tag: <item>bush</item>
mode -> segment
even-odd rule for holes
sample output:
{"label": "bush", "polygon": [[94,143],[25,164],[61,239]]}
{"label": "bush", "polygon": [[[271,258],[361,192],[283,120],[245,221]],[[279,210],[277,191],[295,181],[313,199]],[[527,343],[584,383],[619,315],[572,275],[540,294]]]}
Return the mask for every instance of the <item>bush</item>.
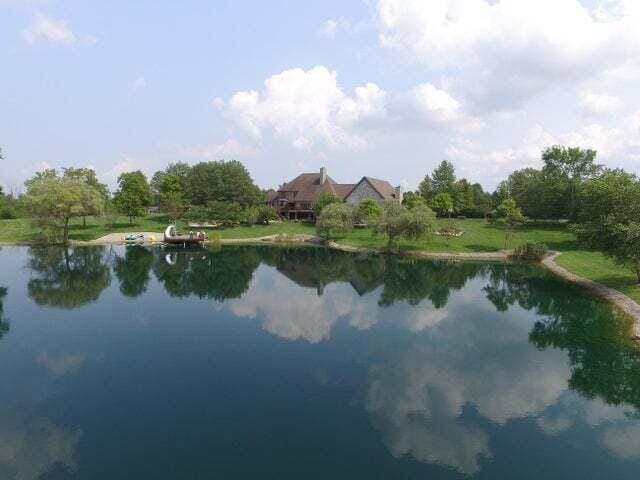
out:
{"label": "bush", "polygon": [[313,209],[316,218],[319,218],[324,208],[332,204],[341,203],[341,201],[338,197],[333,194],[326,192],[320,193],[320,195],[315,204]]}
{"label": "bush", "polygon": [[260,224],[269,224],[270,221],[277,218],[277,214],[276,210],[272,206],[266,205],[262,205],[255,208],[257,216],[256,222]]}
{"label": "bush", "polygon": [[399,238],[412,239],[419,239],[425,237],[434,231],[435,213],[428,206],[416,206],[412,209],[408,209],[394,201],[386,203],[382,217],[376,228],[376,233],[385,234],[388,236],[388,247],[390,248],[394,246]]}
{"label": "bush", "polygon": [[321,214],[316,223],[316,230],[319,236],[327,241],[336,237],[347,233],[353,226],[353,213],[352,208],[347,205],[335,203],[324,207]]}
{"label": "bush", "polygon": [[382,210],[379,204],[375,200],[369,199],[365,199],[359,203],[357,208],[354,211],[354,223],[359,224],[366,224],[368,225],[377,223],[382,213]]}
{"label": "bush", "polygon": [[526,243],[515,248],[513,253],[513,257],[520,260],[531,261],[540,261],[546,256],[548,252],[548,248],[546,245],[531,241],[526,242]]}

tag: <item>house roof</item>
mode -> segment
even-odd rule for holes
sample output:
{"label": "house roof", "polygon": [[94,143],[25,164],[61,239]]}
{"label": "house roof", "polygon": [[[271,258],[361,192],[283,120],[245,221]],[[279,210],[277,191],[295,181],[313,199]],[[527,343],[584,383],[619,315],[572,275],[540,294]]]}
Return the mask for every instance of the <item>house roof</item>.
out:
{"label": "house roof", "polygon": [[267,202],[271,202],[274,200],[278,197],[278,192],[272,189],[271,189],[267,191],[265,195],[265,199]]}
{"label": "house roof", "polygon": [[383,199],[387,200],[391,200],[395,198],[397,193],[395,188],[387,181],[370,177],[365,176],[356,184],[352,188],[343,198],[347,198],[352,192],[355,188],[363,182],[368,182],[373,188]]}
{"label": "house roof", "polygon": [[331,177],[327,176],[325,182],[321,184],[321,177],[320,173],[303,173],[294,178],[293,180],[281,186],[279,192],[296,192],[295,197],[296,201],[304,201],[315,202],[320,196],[323,193],[333,194],[342,199],[353,189],[354,184],[337,184]]}

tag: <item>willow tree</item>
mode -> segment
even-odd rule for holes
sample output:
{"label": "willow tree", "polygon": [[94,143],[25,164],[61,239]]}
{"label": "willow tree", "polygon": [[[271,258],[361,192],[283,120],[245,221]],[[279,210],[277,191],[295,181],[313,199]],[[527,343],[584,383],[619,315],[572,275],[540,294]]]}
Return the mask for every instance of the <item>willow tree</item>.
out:
{"label": "willow tree", "polygon": [[72,176],[61,176],[54,170],[50,169],[38,173],[25,183],[27,190],[24,200],[26,211],[36,226],[40,227],[49,239],[59,240],[61,236],[63,243],[68,243],[69,237],[69,226],[71,219],[85,215],[89,210],[97,214],[101,212],[104,207],[104,198],[100,191],[83,180]]}

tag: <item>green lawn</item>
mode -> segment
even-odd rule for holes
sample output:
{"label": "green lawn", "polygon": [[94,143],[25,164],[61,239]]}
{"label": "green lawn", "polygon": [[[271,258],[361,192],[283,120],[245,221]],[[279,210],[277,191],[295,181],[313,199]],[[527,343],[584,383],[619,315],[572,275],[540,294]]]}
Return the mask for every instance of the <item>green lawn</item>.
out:
{"label": "green lawn", "polygon": [[[484,252],[504,249],[505,233],[502,227],[477,219],[456,220],[456,225],[464,230],[464,234],[456,238],[447,238],[434,235],[427,240],[409,241],[402,240],[399,244],[400,248],[406,250],[423,250],[435,252]],[[510,249],[529,240],[546,244],[550,249],[563,251],[577,248],[574,235],[568,231],[564,224],[536,224],[517,228],[510,243]],[[355,229],[347,236],[339,240],[340,243],[356,246],[371,247],[386,247],[387,239],[383,236],[376,236],[371,229]]]}
{"label": "green lawn", "polygon": [[[619,290],[640,302],[640,288],[632,271],[617,265],[601,253],[580,249],[573,234],[562,224],[528,224],[516,230],[510,246],[517,246],[529,240],[544,243],[551,249],[564,252],[557,260],[558,264],[577,274]],[[461,237],[447,239],[437,236],[418,241],[401,241],[399,247],[406,250],[423,250],[435,252],[473,252],[496,251],[504,248],[504,230],[499,226],[491,224],[483,220],[469,219],[456,221],[458,227],[464,229],[465,233]],[[87,218],[87,226],[83,228],[81,219],[73,220],[69,236],[73,240],[93,240],[111,232],[164,231],[169,221],[165,215],[155,214],[144,218],[136,219],[131,226],[126,217],[119,218],[113,226],[100,218]],[[253,238],[277,234],[315,234],[315,228],[310,225],[292,222],[250,227],[242,226],[214,231],[222,238]],[[14,220],[0,220],[0,242],[28,242],[36,238],[38,232],[25,218]],[[345,237],[337,240],[341,243],[354,246],[371,247],[385,247],[386,237],[376,236],[371,229],[355,229]],[[189,230],[186,225],[178,223],[178,230]]]}
{"label": "green lawn", "polygon": [[556,259],[556,263],[570,271],[580,276],[585,277],[608,286],[622,292],[640,303],[640,284],[637,283],[637,279],[631,270],[620,266],[615,263],[609,258],[599,252],[583,250],[575,250],[564,252]]}

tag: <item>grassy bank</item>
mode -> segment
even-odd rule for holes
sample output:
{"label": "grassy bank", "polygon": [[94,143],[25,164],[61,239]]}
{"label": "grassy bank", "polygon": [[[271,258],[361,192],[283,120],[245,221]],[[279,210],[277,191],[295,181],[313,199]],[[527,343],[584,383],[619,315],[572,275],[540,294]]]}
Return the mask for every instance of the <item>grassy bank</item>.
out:
{"label": "grassy bank", "polygon": [[[562,224],[546,224],[529,224],[516,230],[510,247],[533,241],[546,244],[550,249],[564,252],[557,260],[558,264],[576,274],[598,282],[621,291],[640,303],[640,287],[631,271],[617,265],[601,253],[580,249],[573,234]],[[489,252],[504,249],[504,229],[482,220],[468,219],[457,221],[457,225],[466,232],[460,237],[447,239],[439,236],[434,236],[426,240],[412,241],[401,241],[399,247],[405,250],[422,250],[434,252]],[[81,219],[75,219],[71,224],[70,235],[71,240],[92,240],[113,232],[126,232],[147,231],[162,232],[168,224],[168,218],[160,213],[136,220],[133,225],[129,224],[128,218],[121,217],[112,224],[101,218],[87,218],[87,224],[84,228]],[[216,230],[216,234],[223,238],[255,238],[263,236],[279,234],[315,234],[315,229],[311,225],[296,223],[275,223],[267,226],[239,227]],[[0,242],[15,243],[33,241],[38,235],[37,229],[32,227],[27,219],[0,220]],[[337,241],[347,245],[370,248],[380,248],[386,246],[386,237],[376,236],[371,229],[357,229]],[[189,230],[185,224],[178,224],[178,229]]]}
{"label": "grassy bank", "polygon": [[640,286],[635,275],[632,271],[618,265],[609,258],[599,252],[583,250],[572,250],[565,251],[554,261],[559,265],[565,268],[573,273],[600,283],[617,290],[625,294],[640,304]]}

